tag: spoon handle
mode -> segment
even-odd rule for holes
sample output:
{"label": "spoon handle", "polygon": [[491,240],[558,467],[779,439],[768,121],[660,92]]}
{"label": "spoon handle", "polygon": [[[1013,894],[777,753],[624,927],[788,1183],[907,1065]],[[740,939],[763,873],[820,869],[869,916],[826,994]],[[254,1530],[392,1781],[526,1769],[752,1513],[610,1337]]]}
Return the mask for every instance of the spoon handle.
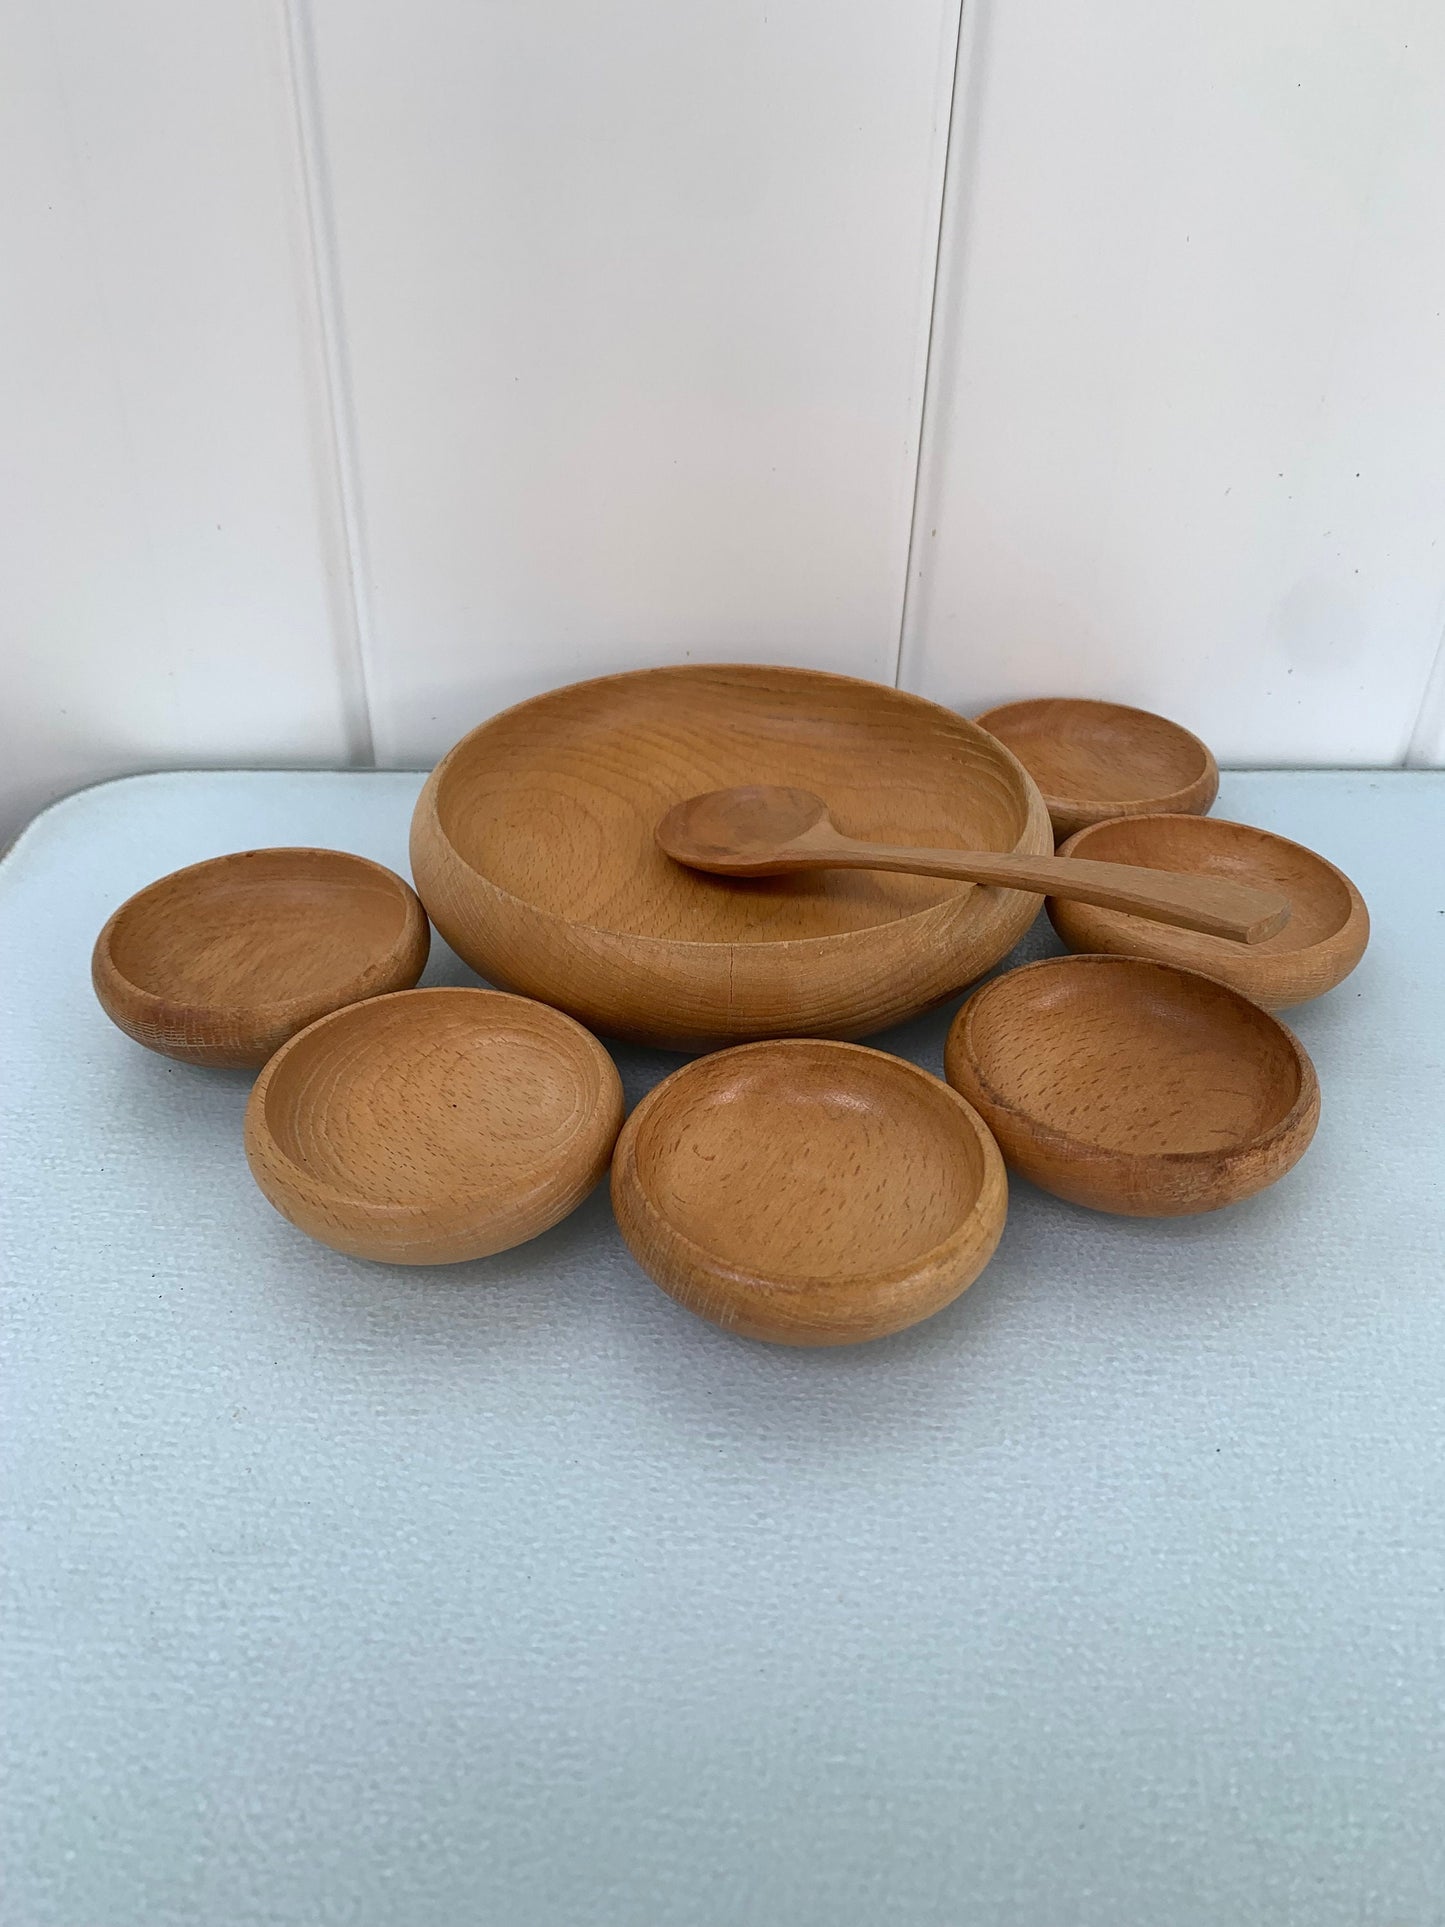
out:
{"label": "spoon handle", "polygon": [[1285,927],[1291,906],[1284,896],[1216,877],[1084,859],[882,846],[841,840],[822,861],[841,867],[862,867],[940,876],[1057,896],[1244,943],[1261,942]]}

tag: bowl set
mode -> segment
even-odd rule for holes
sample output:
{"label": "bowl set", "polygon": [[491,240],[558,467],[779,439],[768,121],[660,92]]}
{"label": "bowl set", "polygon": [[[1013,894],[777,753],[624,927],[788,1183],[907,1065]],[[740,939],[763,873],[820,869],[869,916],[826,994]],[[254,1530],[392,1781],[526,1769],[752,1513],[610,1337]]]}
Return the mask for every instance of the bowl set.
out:
{"label": "bowl set", "polygon": [[[1206,818],[1219,778],[1205,745],[1165,719],[1107,704],[1059,700],[1009,705],[974,721],[893,688],[800,669],[700,665],[615,675],[548,693],[491,719],[456,745],[427,779],[412,821],[412,888],[383,867],[337,851],[271,849],[221,857],[161,879],[120,907],[97,940],[92,973],[102,1006],[138,1042],[189,1062],[260,1069],[245,1115],[245,1152],[260,1189],[302,1231],[349,1255],[409,1265],[476,1259],[532,1238],[574,1209],[607,1172],[622,1237],[653,1280],[694,1312],[742,1335],[804,1345],[855,1343],[912,1325],[954,1299],[985,1267],[1005,1226],[1008,1166],[1049,1191],[1097,1211],[1160,1216],[1209,1210],[1260,1191],[1299,1160],[1318,1120],[1318,1083],[1307,1053],[1270,1011],[1322,993],[1354,968],[1369,935],[1365,906],[1348,878],[1308,850],[1259,830]],[[1290,898],[1292,917],[1277,935],[1250,945],[1053,898],[1048,913],[1071,952],[997,976],[972,992],[947,1034],[946,1081],[854,1040],[917,1015],[983,979],[1033,924],[1043,899],[1027,891],[883,871],[830,869],[740,880],[681,867],[657,847],[658,821],[690,795],[753,784],[800,784],[824,797],[839,831],[869,841],[1040,856],[1054,851],[1270,886]],[[617,1069],[594,1032],[699,1055],[652,1089],[626,1121]],[[429,922],[493,989],[415,988],[428,956]]]}

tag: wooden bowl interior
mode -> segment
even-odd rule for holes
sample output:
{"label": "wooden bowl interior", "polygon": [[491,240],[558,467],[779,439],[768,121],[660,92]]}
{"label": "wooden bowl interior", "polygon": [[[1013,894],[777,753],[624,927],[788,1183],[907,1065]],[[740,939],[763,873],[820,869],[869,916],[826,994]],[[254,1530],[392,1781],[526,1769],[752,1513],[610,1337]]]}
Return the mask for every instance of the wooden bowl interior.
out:
{"label": "wooden bowl interior", "polygon": [[512,1205],[568,1157],[580,1125],[598,1109],[606,1068],[594,1040],[557,1012],[495,993],[440,989],[407,992],[352,1005],[301,1034],[274,1068],[265,1093],[265,1123],[275,1146],[310,1178],[345,1198],[398,1208],[470,1200]]}
{"label": "wooden bowl interior", "polygon": [[[1304,950],[1337,935],[1351,918],[1353,902],[1347,881],[1330,864],[1302,846],[1253,827],[1220,819],[1183,815],[1160,815],[1113,819],[1081,831],[1068,842],[1069,855],[1223,877],[1256,886],[1277,889],[1291,900],[1291,917],[1281,932],[1249,948],[1252,955]],[[1209,971],[1208,955],[1217,953],[1226,964],[1239,947],[1227,941],[1190,932],[1190,949],[1200,958],[1198,968]],[[1108,915],[1133,928],[1144,920],[1113,911]]]}
{"label": "wooden bowl interior", "polygon": [[401,941],[408,925],[409,897],[380,867],[341,852],[299,849],[250,852],[206,862],[163,878],[124,905],[108,935],[109,960],[122,977],[142,991],[175,1004],[239,1008],[315,1000],[345,993],[370,961],[386,957]]}
{"label": "wooden bowl interior", "polygon": [[1034,777],[1045,797],[1093,805],[1117,802],[1121,807],[1167,798],[1201,781],[1209,766],[1208,753],[1196,737],[1168,719],[1128,707],[1081,699],[1054,698],[1004,705],[979,719],[983,727],[1008,746]]}
{"label": "wooden bowl interior", "polygon": [[1301,1069],[1286,1032],[1269,1016],[1237,993],[1204,977],[1129,958],[1089,957],[1052,960],[997,979],[973,1000],[966,1045],[981,1079],[1003,1105],[1079,1144],[1142,1156],[1173,1156],[1232,1149],[1254,1142],[1285,1120],[1302,1093]]}
{"label": "wooden bowl interior", "polygon": [[760,1046],[700,1060],[660,1094],[639,1130],[634,1152],[639,1185],[655,1211],[710,1258],[754,1276],[778,1280],[823,1278],[844,1285],[915,1265],[953,1236],[974,1207],[985,1178],[984,1152],[949,1090],[897,1060],[825,1044],[795,1043],[779,1047]]}
{"label": "wooden bowl interior", "polygon": [[854,870],[742,881],[701,875],[670,862],[655,845],[654,828],[670,806],[696,793],[739,784],[780,783],[810,788],[825,798],[842,831],[884,841],[1013,850],[1026,829],[1030,796],[1026,777],[975,724],[884,687],[789,670],[683,668],[577,684],[516,708],[474,732],[447,758],[438,780],[437,813],[444,834],[464,863],[509,894],[567,921],[643,938],[734,944],[814,938],[894,921],[973,887],[944,881]]}

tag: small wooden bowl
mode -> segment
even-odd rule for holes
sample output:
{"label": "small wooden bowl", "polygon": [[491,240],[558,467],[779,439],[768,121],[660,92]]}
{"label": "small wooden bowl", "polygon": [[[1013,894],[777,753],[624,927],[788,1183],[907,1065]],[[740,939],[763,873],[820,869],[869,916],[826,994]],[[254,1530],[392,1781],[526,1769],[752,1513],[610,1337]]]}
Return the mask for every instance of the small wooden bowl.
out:
{"label": "small wooden bowl", "polygon": [[1008,1164],[1047,1191],[1093,1209],[1133,1216],[1176,1216],[1211,1210],[1257,1193],[1297,1163],[1313,1137],[1319,1114],[1319,1088],[1312,1062],[1289,1029],[1223,982],[1169,964],[1127,957],[1079,956],[1045,959],[995,979],[974,993],[955,1018],[946,1043],[946,1075],[993,1129]]}
{"label": "small wooden bowl", "polygon": [[614,1162],[611,1198],[625,1241],[653,1280],[692,1311],[740,1335],[796,1345],[842,1345],[894,1333],[933,1314],[961,1293],[985,1266],[1000,1237],[1007,1208],[1006,1176],[997,1147],[973,1110],[942,1083],[906,1061],[853,1044],[789,1039],[743,1046],[690,1063],[649,1092],[624,1127]]}
{"label": "small wooden bowl", "polygon": [[227,855],[172,872],[131,897],[109,918],[94,947],[91,976],[101,1005],[118,1026],[143,1046],[188,1063],[233,1068],[259,1068],[281,1044],[319,1017],[348,1004],[415,985],[427,960],[431,930],[416,894],[392,871],[359,856],[328,849],[278,848]]}
{"label": "small wooden bowl", "polygon": [[489,990],[447,987],[400,992],[333,1012],[293,1038],[269,1062],[252,1091],[245,1118],[245,1150],[256,1182],[278,1211],[317,1240],[350,1255],[398,1264],[445,1264],[485,1256],[527,1241],[571,1213],[604,1175],[623,1116],[621,1083],[610,1056],[596,1039],[565,1015],[529,1000]]}
{"label": "small wooden bowl", "polygon": [[1291,900],[1291,920],[1274,937],[1250,946],[1075,902],[1049,898],[1047,908],[1057,932],[1071,950],[1145,957],[1196,969],[1227,983],[1269,1009],[1283,1009],[1322,994],[1341,982],[1358,964],[1369,940],[1369,917],[1364,901],[1350,879],[1322,857],[1300,845],[1260,829],[1222,819],[1177,815],[1155,815],[1116,819],[1078,831],[1064,845],[1061,854],[1218,876],[1280,891]]}
{"label": "small wooden bowl", "polygon": [[991,736],[951,711],[891,687],[790,667],[683,665],[598,679],[548,693],[495,717],[458,743],[431,774],[412,819],[411,859],[419,893],[444,939],[486,979],[557,1005],[598,1031],[654,1046],[689,1049],[785,1035],[861,1036],[919,1013],[977,978],[1012,947],[1037,916],[1042,899],[1030,893],[885,872],[832,870],[743,881],[702,874],[672,862],[656,845],[656,824],[674,804],[699,793],[744,783],[782,783],[816,790],[844,833],[891,842],[1027,853],[1053,849],[1044,802],[1016,760]]}
{"label": "small wooden bowl", "polygon": [[1015,702],[991,709],[974,720],[1009,748],[1040,786],[1057,838],[1063,838],[1095,822],[1121,816],[1161,812],[1205,814],[1218,792],[1218,769],[1212,753],[1198,737],[1166,718],[1135,708],[1087,699],[1052,698]]}

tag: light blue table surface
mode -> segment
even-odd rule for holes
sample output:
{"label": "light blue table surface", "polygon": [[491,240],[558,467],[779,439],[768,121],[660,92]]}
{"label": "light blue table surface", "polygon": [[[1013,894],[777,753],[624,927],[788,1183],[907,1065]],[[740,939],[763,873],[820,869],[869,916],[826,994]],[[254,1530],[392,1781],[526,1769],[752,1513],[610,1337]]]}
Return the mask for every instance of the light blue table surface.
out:
{"label": "light blue table surface", "polygon": [[[1373,909],[1375,940],[1354,978],[1293,1018],[1323,1081],[1323,1120],[1311,1154],[1276,1190],[1213,1217],[1154,1224],[1096,1217],[1016,1183],[1000,1253],[967,1296],[928,1324],[868,1348],[801,1354],[735,1340],[695,1320],[650,1285],[621,1247],[604,1191],[534,1245],[473,1265],[421,1273],[369,1266],[307,1243],[254,1189],[239,1146],[247,1077],[188,1069],[144,1053],[105,1022],[87,981],[92,938],[114,905],[158,873],[221,851],[281,842],[340,845],[404,869],[412,774],[178,774],[89,790],[43,815],[0,866],[0,1151],[4,1174],[2,1917],[8,1927],[514,1927],[575,1922],[617,1927],[1428,1927],[1445,1913],[1445,774],[1228,774],[1218,808],[1313,844],[1355,876]],[[949,1009],[877,1040],[937,1071]],[[630,1102],[678,1059],[618,1048]],[[428,977],[469,980],[443,951]]]}

